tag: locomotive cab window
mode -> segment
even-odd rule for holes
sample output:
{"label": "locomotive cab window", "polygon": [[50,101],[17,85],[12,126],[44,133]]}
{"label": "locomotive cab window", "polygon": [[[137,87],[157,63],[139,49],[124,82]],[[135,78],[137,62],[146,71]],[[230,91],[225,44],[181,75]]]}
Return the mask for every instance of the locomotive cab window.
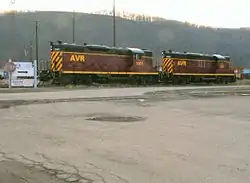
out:
{"label": "locomotive cab window", "polygon": [[59,48],[55,48],[51,50],[55,51],[61,51],[61,49]]}
{"label": "locomotive cab window", "polygon": [[136,54],[135,53],[134,58],[137,60],[142,58],[142,55],[140,54]]}

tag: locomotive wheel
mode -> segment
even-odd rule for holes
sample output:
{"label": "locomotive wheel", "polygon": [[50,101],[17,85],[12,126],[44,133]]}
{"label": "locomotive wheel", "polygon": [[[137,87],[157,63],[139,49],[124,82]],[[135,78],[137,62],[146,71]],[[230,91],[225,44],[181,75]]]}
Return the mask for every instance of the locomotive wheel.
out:
{"label": "locomotive wheel", "polygon": [[174,77],[172,80],[172,84],[175,85],[179,84],[178,83],[178,79]]}
{"label": "locomotive wheel", "polygon": [[188,76],[186,79],[186,84],[190,84],[191,80],[190,76],[189,78]]}
{"label": "locomotive wheel", "polygon": [[207,84],[208,85],[212,84],[211,83],[211,81],[208,80],[204,82]]}
{"label": "locomotive wheel", "polygon": [[223,84],[224,82],[223,78],[217,78],[216,80],[216,84]]}
{"label": "locomotive wheel", "polygon": [[59,84],[63,86],[67,85],[72,84],[72,80],[70,76],[71,75],[61,75],[59,78]]}

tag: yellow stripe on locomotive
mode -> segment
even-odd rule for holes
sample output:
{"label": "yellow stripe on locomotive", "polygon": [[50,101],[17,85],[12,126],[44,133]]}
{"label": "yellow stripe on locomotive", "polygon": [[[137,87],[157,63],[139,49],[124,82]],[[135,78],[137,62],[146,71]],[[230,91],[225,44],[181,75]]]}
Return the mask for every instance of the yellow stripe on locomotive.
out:
{"label": "yellow stripe on locomotive", "polygon": [[165,72],[169,73],[173,73],[174,68],[174,64],[172,59],[170,58],[163,58],[162,66],[162,70]]}
{"label": "yellow stripe on locomotive", "polygon": [[57,51],[51,51],[50,58],[51,66],[51,70],[55,72],[58,72],[62,70],[63,62],[62,64],[63,58],[63,52]]}

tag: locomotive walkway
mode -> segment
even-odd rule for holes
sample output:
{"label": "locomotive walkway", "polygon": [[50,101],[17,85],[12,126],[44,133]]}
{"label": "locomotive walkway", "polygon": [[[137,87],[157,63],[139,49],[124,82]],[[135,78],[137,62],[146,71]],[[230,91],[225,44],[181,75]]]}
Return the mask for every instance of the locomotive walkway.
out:
{"label": "locomotive walkway", "polygon": [[[235,86],[202,86],[196,87],[198,86],[192,87],[194,86],[188,87],[151,87],[129,88],[114,88],[92,89],[82,89],[60,90],[51,91],[49,88],[48,91],[42,92],[40,92],[35,89],[30,89],[29,91],[25,92],[18,92],[19,89],[12,89],[11,88],[12,92],[8,93],[8,90],[4,89],[1,89],[6,91],[2,92],[0,88],[0,100],[34,100],[57,99],[69,99],[84,98],[109,97],[117,97],[136,96],[141,95],[148,92],[163,91],[175,90],[194,89],[207,89],[212,88],[210,89],[218,88],[216,89],[233,88],[249,88],[249,85],[237,85]],[[17,90],[17,92],[13,92],[13,90]]]}

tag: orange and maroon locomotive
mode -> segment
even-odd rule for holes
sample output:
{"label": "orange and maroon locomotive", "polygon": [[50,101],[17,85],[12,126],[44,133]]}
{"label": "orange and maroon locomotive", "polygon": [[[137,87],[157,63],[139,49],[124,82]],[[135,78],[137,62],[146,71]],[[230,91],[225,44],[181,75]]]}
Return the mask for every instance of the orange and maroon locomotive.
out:
{"label": "orange and maroon locomotive", "polygon": [[231,64],[230,57],[228,56],[224,56],[217,54],[203,54],[199,53],[179,52],[175,52],[170,50],[167,52],[162,50],[162,72],[167,75],[167,80],[173,83],[179,84],[183,83],[204,82],[209,83],[213,82],[218,83],[222,83],[235,82],[236,80],[235,74]]}
{"label": "orange and maroon locomotive", "polygon": [[50,55],[51,71],[54,81],[61,84],[76,83],[88,83],[90,84],[94,82],[103,83],[112,83],[149,84],[166,83],[180,84],[198,82],[204,82],[208,83],[212,82],[221,83],[235,82],[236,78],[233,70],[231,67],[230,57],[217,54],[207,54],[167,51],[162,51],[162,60],[161,69],[158,69],[153,63],[153,55],[152,51],[146,49],[132,48],[111,47],[104,45],[94,45],[88,44],[80,45],[64,43],[60,41],[55,43],[51,42],[50,47]]}
{"label": "orange and maroon locomotive", "polygon": [[135,48],[129,48],[111,47],[104,45],[93,45],[87,44],[81,45],[69,44],[59,41],[56,43],[51,42],[50,58],[51,66],[51,70],[54,75],[54,79],[61,83],[62,82],[67,83],[71,82],[78,83],[82,83],[103,82],[107,83],[115,81],[122,82],[126,81],[131,82],[143,83],[154,82],[158,79],[158,74],[156,69],[153,65],[153,60],[152,53],[150,50]]}

